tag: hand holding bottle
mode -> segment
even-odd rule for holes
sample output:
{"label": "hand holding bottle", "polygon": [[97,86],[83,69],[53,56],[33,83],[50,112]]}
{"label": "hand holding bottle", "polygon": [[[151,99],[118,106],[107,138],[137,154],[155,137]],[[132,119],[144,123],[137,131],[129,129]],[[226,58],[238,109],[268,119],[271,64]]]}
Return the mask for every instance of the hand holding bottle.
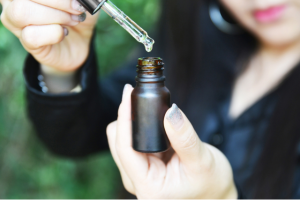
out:
{"label": "hand holding bottle", "polygon": [[3,11],[1,15],[1,20],[4,26],[9,29],[12,33],[18,37],[26,50],[36,58],[41,64],[62,72],[70,72],[75,71],[86,61],[89,51],[89,47],[93,31],[98,16],[92,16],[88,14],[85,21],[85,14],[82,14],[84,10],[82,6],[75,0],[0,0],[3,7]]}
{"label": "hand holding bottle", "polygon": [[124,89],[122,102],[119,108],[118,120],[110,124],[107,129],[107,133],[110,147],[113,157],[121,173],[124,186],[130,193],[135,194],[138,198],[165,199],[212,198],[237,198],[237,192],[233,181],[233,177],[231,167],[225,156],[217,149],[201,141],[186,116],[174,105],[166,112],[164,123],[165,129],[171,144],[175,152],[169,161],[165,164],[162,154],[145,154],[134,151],[132,147],[131,124],[131,93],[133,89],[129,84]]}

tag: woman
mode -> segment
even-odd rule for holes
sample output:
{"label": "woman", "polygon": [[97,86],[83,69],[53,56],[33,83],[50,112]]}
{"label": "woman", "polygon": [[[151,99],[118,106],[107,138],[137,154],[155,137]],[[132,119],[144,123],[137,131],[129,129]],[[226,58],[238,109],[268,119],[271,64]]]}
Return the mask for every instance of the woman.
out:
{"label": "woman", "polygon": [[[156,54],[162,56],[167,64],[168,86],[172,93],[172,99],[182,110],[174,104],[166,114],[164,123],[167,134],[174,150],[161,154],[142,154],[132,151],[130,137],[130,94],[133,86],[125,85],[122,102],[118,110],[122,87],[126,83],[132,83],[135,72],[135,62],[97,84],[96,65],[93,48],[89,48],[93,30],[97,17],[88,15],[84,22],[83,10],[76,1],[46,0],[0,0],[4,8],[1,17],[2,23],[17,36],[30,54],[26,62],[24,71],[27,84],[29,113],[41,140],[55,153],[63,156],[76,157],[86,156],[107,148],[105,131],[107,124],[116,119],[118,111],[118,120],[107,127],[107,134],[110,148],[116,163],[119,167],[124,185],[128,191],[140,198],[237,198],[300,198],[298,157],[300,104],[300,70],[298,66],[300,59],[300,5],[298,0],[249,0],[191,1],[167,0],[163,1],[163,13],[161,24],[157,50]],[[229,14],[235,18],[241,28],[216,21],[215,3],[221,3]],[[40,87],[37,78],[41,72],[47,87]]]}

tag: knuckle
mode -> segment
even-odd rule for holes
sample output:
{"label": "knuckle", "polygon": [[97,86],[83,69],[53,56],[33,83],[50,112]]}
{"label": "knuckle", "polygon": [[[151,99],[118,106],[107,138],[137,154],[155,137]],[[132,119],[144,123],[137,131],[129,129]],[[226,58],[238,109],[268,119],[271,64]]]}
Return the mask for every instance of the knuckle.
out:
{"label": "knuckle", "polygon": [[108,138],[113,132],[114,130],[115,132],[116,128],[116,121],[115,121],[111,123],[107,126],[106,131]]}
{"label": "knuckle", "polygon": [[28,12],[29,14],[27,7],[27,2],[25,1],[20,0],[16,0],[11,4],[11,8],[10,17],[13,23],[14,23],[20,26],[24,26],[25,23],[28,18]]}
{"label": "knuckle", "polygon": [[59,25],[54,26],[53,27],[52,26],[53,30],[51,30],[52,38],[51,44],[55,44],[60,42],[63,39],[64,35],[62,29],[63,28]]}
{"label": "knuckle", "polygon": [[29,27],[25,27],[22,32],[22,36],[23,42],[24,40],[26,44],[34,48],[38,48],[39,47],[38,40],[38,32],[33,29],[35,28]]}
{"label": "knuckle", "polygon": [[181,144],[182,149],[188,150],[193,148],[198,144],[198,140],[199,140],[198,136],[193,128],[194,127],[189,127],[186,131],[184,135],[182,137],[180,142]]}
{"label": "knuckle", "polygon": [[203,174],[207,174],[205,175],[209,176],[211,175],[213,171],[213,169],[212,165],[213,167],[212,163],[202,163],[199,168],[199,169],[202,175]]}
{"label": "knuckle", "polygon": [[134,190],[132,186],[130,185],[132,184],[126,183],[123,181],[124,189],[125,187],[126,191],[134,195]]}
{"label": "knuckle", "polygon": [[201,164],[200,169],[202,173],[209,175],[213,173],[215,168],[215,157],[213,152],[209,145],[208,145],[204,143],[204,147],[206,151],[205,152],[206,155],[202,157],[205,157],[205,160],[204,158],[202,163],[201,161]]}
{"label": "knuckle", "polygon": [[0,16],[0,21],[5,28],[6,28],[14,34],[19,38],[20,38],[21,33],[21,29],[16,28],[11,22],[9,19],[8,21],[7,12],[8,14],[7,9],[4,8],[5,10],[4,9]]}
{"label": "knuckle", "polygon": [[7,13],[7,9],[6,9],[4,10],[3,10],[0,16],[0,20],[2,23],[4,27],[9,28],[9,22],[6,15],[7,15],[8,11]]}
{"label": "knuckle", "polygon": [[7,24],[7,20],[5,16],[4,11],[3,11],[0,16],[0,20],[5,27],[7,27],[6,22]]}

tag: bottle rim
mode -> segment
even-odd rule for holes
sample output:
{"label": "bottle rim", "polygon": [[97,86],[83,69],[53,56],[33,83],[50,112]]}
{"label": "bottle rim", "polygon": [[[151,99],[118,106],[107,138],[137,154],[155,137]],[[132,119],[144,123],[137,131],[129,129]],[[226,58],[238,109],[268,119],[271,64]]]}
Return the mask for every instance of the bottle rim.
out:
{"label": "bottle rim", "polygon": [[138,67],[145,66],[164,66],[163,59],[159,57],[141,57],[143,58],[139,58],[138,61]]}

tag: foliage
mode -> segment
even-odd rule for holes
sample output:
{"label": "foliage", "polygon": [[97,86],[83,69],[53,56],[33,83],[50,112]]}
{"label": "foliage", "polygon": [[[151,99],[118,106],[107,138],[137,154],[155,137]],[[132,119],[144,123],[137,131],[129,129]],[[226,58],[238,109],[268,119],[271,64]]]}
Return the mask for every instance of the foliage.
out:
{"label": "foliage", "polygon": [[[137,43],[135,39],[124,30],[115,22],[109,19],[110,18],[105,12],[101,12],[100,20],[98,21],[98,25],[96,30],[97,34],[96,41],[96,48],[99,54],[99,63],[101,67],[101,72],[105,74],[113,69],[109,66],[117,66],[120,64],[120,60],[125,61],[129,51],[133,49],[134,46],[143,44]],[[151,33],[154,26],[154,22],[156,22],[158,17],[160,13],[159,0],[121,0],[117,1],[115,0],[114,3],[126,13],[130,16],[130,18],[138,24],[147,31]]]}
{"label": "foliage", "polygon": [[[98,155],[82,160],[77,161],[59,158],[49,153],[36,137],[26,115],[25,87],[22,72],[22,68],[26,54],[17,38],[10,33],[0,22],[0,132],[0,198],[103,198],[118,198],[118,192],[120,188],[121,182],[118,170],[113,161],[109,152],[104,152]],[[96,29],[96,48],[101,73],[105,74],[123,63],[126,58],[136,45],[140,45],[126,32],[102,11]],[[159,15],[159,0],[114,0],[113,2],[126,13],[135,21],[144,28],[151,31],[151,29],[157,20]]]}

